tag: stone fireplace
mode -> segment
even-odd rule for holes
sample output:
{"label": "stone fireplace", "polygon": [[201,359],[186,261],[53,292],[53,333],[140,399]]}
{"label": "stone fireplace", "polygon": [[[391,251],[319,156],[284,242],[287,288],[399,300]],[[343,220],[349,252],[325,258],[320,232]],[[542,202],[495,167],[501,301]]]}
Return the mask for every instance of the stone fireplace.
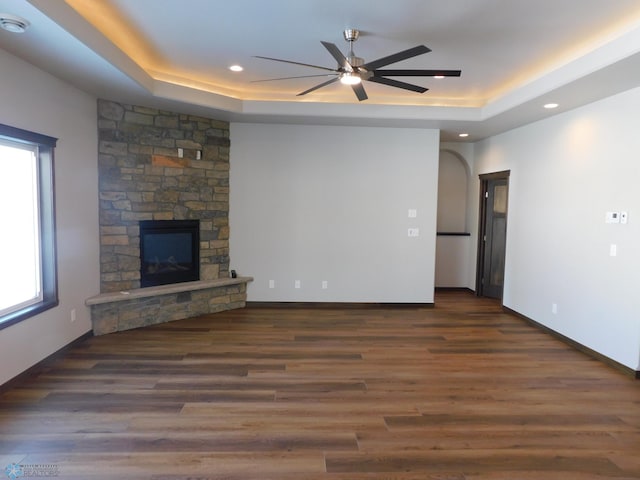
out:
{"label": "stone fireplace", "polygon": [[[101,293],[87,302],[91,307],[95,333],[104,333],[245,306],[247,277],[229,279],[229,123],[223,121],[98,99],[99,155],[100,253]],[[180,281],[180,287],[152,286],[142,279],[141,242],[141,226],[149,222],[169,222],[198,223],[197,265],[198,279],[188,278]]]}

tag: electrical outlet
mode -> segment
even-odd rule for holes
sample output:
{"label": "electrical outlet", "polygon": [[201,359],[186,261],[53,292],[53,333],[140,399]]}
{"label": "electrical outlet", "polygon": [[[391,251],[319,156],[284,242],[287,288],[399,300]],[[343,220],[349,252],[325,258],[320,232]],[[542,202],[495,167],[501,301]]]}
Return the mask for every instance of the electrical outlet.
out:
{"label": "electrical outlet", "polygon": [[558,310],[557,304],[556,303],[552,303],[551,310],[552,314],[557,314]]}
{"label": "electrical outlet", "polygon": [[408,237],[419,237],[419,228],[409,228],[408,231]]}
{"label": "electrical outlet", "polygon": [[322,289],[328,289],[328,281],[324,280],[325,281],[322,281],[321,285]]}
{"label": "electrical outlet", "polygon": [[74,308],[75,309],[71,309],[70,314],[70,320],[72,323],[76,321],[76,309]]}
{"label": "electrical outlet", "polygon": [[294,286],[296,289],[300,289],[301,287],[301,281],[299,280],[295,280]]}
{"label": "electrical outlet", "polygon": [[269,280],[269,288],[271,289],[275,288],[275,281],[273,280]]}

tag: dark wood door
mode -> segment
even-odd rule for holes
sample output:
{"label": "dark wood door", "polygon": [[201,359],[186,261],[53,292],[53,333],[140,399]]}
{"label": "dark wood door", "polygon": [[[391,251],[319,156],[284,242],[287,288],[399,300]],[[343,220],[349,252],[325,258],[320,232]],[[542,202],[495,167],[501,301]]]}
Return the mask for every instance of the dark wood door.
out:
{"label": "dark wood door", "polygon": [[477,291],[480,296],[502,299],[504,280],[506,241],[508,194],[508,172],[501,172],[497,174],[481,176],[482,193],[480,217],[481,219],[479,244],[478,279]]}

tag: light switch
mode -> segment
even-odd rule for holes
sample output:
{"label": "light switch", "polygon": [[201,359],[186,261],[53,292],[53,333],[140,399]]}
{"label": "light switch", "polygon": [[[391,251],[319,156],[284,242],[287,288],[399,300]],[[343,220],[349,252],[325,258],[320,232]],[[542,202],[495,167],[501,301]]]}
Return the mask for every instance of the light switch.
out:
{"label": "light switch", "polygon": [[409,209],[408,212],[408,218],[416,218],[417,216],[417,210],[415,209]]}
{"label": "light switch", "polygon": [[611,244],[610,247],[610,256],[614,257],[617,256],[617,245],[615,244]]}
{"label": "light switch", "polygon": [[300,289],[301,287],[301,281],[299,280],[295,280],[294,284],[294,288],[296,289]]}

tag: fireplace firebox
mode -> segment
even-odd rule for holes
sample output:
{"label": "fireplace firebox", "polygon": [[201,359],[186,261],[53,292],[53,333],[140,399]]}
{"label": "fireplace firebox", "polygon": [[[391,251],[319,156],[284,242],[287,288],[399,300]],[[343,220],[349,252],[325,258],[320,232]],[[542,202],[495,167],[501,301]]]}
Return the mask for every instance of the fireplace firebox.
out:
{"label": "fireplace firebox", "polygon": [[140,241],[141,287],[146,287],[199,280],[199,220],[151,220],[149,221],[140,221]]}

